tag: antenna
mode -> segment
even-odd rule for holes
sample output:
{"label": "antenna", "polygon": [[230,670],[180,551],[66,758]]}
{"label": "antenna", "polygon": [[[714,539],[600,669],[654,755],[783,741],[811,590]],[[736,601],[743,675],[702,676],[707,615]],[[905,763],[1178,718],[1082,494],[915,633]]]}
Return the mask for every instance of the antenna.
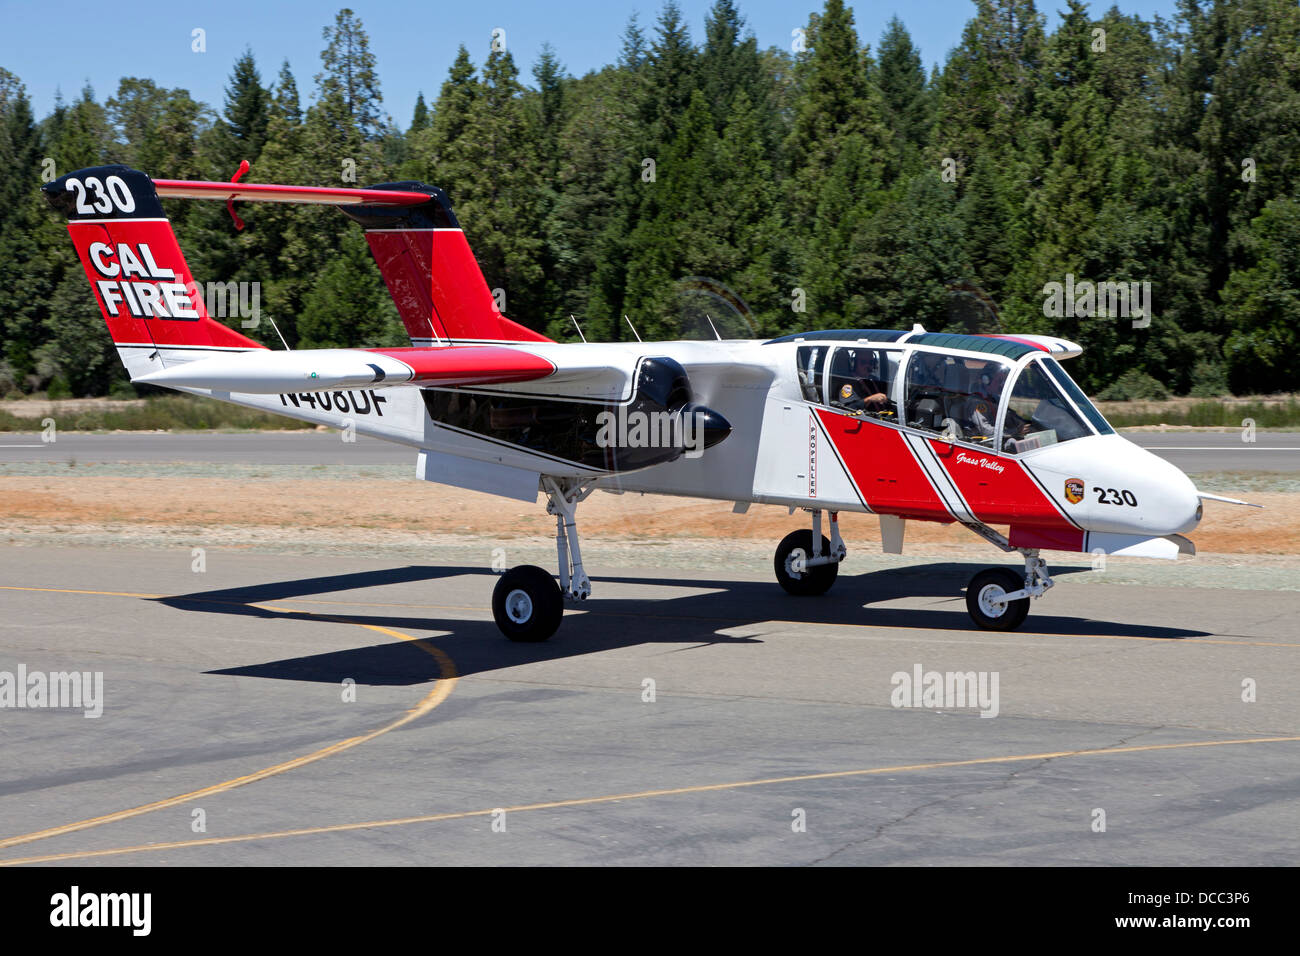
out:
{"label": "antenna", "polygon": [[718,332],[710,316],[706,312],[706,317],[715,335],[715,338],[719,341],[721,341],[721,337]]}
{"label": "antenna", "polygon": [[571,314],[571,319],[583,343],[586,344],[586,340],[578,323],[575,317]]}
{"label": "antenna", "polygon": [[632,331],[638,342],[642,341],[640,337],[635,328],[626,314],[625,313],[624,317]]}
{"label": "antenna", "polygon": [[290,348],[272,317],[268,315],[268,318],[286,350],[290,350]]}

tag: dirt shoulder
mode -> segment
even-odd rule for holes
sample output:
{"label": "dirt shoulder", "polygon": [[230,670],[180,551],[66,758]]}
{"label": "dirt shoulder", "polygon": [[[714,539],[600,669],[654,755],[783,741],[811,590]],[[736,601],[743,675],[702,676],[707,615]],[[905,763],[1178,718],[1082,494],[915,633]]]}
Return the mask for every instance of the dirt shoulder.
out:
{"label": "dirt shoulder", "polygon": [[[373,530],[413,538],[451,536],[497,540],[548,537],[554,533],[554,519],[546,515],[544,507],[412,480],[368,478],[346,480],[215,477],[44,474],[0,477],[0,534],[35,531],[93,532],[126,537],[212,533],[216,529],[345,540]],[[770,546],[807,520],[781,507],[753,505],[745,515],[732,514],[730,502],[597,493],[584,503],[581,513],[583,534],[626,541],[665,542],[684,539],[746,541]],[[1205,520],[1192,536],[1201,552],[1250,555],[1300,555],[1300,493],[1259,491],[1249,495],[1263,510],[1207,502]],[[982,545],[964,528],[909,521],[907,544],[943,548]],[[841,520],[844,536],[866,550],[879,548],[878,520],[870,515],[844,514]]]}

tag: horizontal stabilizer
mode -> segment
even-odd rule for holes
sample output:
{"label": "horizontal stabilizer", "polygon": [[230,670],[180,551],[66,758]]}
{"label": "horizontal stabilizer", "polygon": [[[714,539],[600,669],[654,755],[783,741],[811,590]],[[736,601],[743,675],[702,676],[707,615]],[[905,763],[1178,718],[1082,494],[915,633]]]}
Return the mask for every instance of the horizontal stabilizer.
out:
{"label": "horizontal stabilizer", "polygon": [[151,181],[159,197],[267,202],[321,204],[343,206],[376,206],[399,207],[420,205],[429,202],[429,194],[415,191],[299,186],[274,184],[234,183],[203,181],[179,181],[155,179]]}

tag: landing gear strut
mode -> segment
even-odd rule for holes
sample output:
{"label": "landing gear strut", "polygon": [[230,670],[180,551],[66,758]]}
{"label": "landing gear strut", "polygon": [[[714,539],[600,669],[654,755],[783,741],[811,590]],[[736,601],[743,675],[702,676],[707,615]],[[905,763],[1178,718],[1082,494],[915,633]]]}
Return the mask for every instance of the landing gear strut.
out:
{"label": "landing gear strut", "polygon": [[966,590],[966,604],[971,617],[981,628],[1002,631],[1014,630],[1022,624],[1028,612],[1030,599],[1039,597],[1054,584],[1048,572],[1046,563],[1035,549],[1018,549],[1025,557],[1025,569],[1023,577],[1008,568],[994,568],[981,571],[973,577]]}
{"label": "landing gear strut", "polygon": [[541,480],[548,497],[547,511],[556,517],[556,539],[560,584],[545,569],[530,565],[512,567],[497,581],[492,600],[494,618],[501,632],[513,642],[544,642],[556,632],[563,617],[564,599],[584,600],[591,594],[591,583],[583,568],[576,522],[576,508],[594,489],[572,480],[559,480],[546,477]]}
{"label": "landing gear strut", "polygon": [[830,512],[832,538],[828,541],[821,531],[821,509],[811,509],[813,529],[795,531],[785,537],[775,550],[774,569],[778,582],[787,593],[799,596],[822,595],[832,586],[838,576],[838,565],[846,555],[846,548],[839,534],[837,512]]}

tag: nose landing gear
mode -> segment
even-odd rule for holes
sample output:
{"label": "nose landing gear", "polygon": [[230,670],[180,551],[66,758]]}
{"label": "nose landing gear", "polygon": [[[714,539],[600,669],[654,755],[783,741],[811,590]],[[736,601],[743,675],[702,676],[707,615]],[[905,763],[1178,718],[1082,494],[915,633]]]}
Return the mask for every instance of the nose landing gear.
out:
{"label": "nose landing gear", "polygon": [[1025,556],[1025,570],[1023,578],[1008,568],[994,568],[981,571],[973,577],[966,591],[967,609],[973,621],[983,629],[1009,631],[1017,629],[1024,621],[1029,609],[1030,599],[1039,597],[1054,584],[1048,572],[1046,563],[1035,549],[1019,549]]}

